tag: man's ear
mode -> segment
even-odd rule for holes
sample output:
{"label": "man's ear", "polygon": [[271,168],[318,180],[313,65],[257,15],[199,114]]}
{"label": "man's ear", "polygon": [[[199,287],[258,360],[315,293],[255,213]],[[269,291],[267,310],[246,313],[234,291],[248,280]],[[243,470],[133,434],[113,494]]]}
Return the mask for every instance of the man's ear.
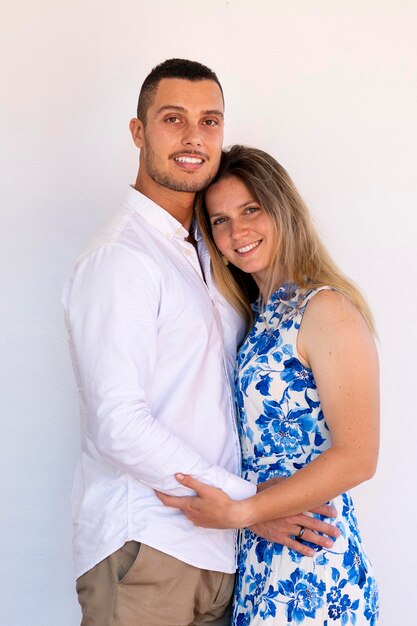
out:
{"label": "man's ear", "polygon": [[132,135],[133,140],[137,148],[143,148],[144,132],[144,126],[141,120],[137,118],[132,118],[129,124],[129,128]]}

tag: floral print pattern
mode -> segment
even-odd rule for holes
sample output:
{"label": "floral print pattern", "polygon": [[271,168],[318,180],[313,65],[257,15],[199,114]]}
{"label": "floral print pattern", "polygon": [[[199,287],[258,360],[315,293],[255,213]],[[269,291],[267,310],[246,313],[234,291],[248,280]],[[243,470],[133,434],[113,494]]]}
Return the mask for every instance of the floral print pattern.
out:
{"label": "floral print pattern", "polygon": [[[298,330],[308,301],[320,290],[303,290],[288,282],[272,296],[264,311],[258,314],[257,321],[239,351],[236,381],[236,392],[243,459],[243,477],[257,483],[275,476],[288,477],[311,461],[330,446],[330,434],[323,415],[313,374],[299,359],[296,346]],[[378,593],[371,565],[364,551],[350,494],[344,493],[332,502],[338,512],[336,523],[342,533],[329,550],[315,546],[315,557],[306,557],[277,543],[270,542],[245,529],[241,532],[232,626],[276,625],[329,626],[376,626],[379,612]]]}

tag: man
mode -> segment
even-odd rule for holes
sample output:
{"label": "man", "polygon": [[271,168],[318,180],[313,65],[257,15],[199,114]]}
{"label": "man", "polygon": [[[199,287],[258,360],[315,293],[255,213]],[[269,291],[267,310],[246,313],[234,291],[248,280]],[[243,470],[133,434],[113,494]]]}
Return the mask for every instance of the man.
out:
{"label": "man", "polygon": [[[175,479],[175,472],[184,472],[221,488],[235,499],[251,496],[256,488],[240,478],[240,454],[230,382],[237,346],[244,330],[238,314],[227,304],[212,282],[207,252],[197,233],[195,241],[191,228],[195,192],[205,187],[216,174],[222,146],[224,105],[222,89],[215,73],[198,63],[173,58],[155,67],[143,83],[139,99],[138,116],[130,122],[131,135],[140,152],[138,177],[121,212],[79,258],[66,285],[63,298],[75,372],[80,394],[82,421],[82,450],[73,492],[74,543],[78,595],[83,613],[82,626],[168,626],[213,624],[226,613],[232,592],[235,567],[235,532],[196,528],[179,511],[162,506],[153,490],[182,496],[187,492]],[[261,528],[265,535],[275,532],[276,541],[287,542],[303,527],[334,534],[334,530],[311,517],[299,516]],[[317,544],[326,540],[317,536]]]}

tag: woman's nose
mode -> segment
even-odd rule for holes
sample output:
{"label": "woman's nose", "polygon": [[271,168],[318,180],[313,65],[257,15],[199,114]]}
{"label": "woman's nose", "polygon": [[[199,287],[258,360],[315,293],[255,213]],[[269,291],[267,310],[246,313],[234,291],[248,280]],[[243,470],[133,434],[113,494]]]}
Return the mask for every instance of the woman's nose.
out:
{"label": "woman's nose", "polygon": [[236,240],[241,238],[247,234],[249,229],[248,228],[246,223],[242,220],[238,219],[239,220],[233,220],[231,226],[231,236]]}

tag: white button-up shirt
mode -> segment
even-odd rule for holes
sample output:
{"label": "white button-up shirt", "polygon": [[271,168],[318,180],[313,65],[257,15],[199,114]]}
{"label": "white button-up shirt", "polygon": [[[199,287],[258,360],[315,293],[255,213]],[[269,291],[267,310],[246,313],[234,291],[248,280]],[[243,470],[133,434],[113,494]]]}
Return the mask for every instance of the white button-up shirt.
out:
{"label": "white button-up shirt", "polygon": [[231,384],[237,346],[243,335],[243,324],[238,314],[222,297],[211,281],[208,255],[202,241],[198,241],[201,266],[194,247],[184,239],[189,235],[179,222],[149,199],[131,187],[123,210],[98,236],[76,263],[66,283],[63,296],[71,353],[80,396],[82,447],[73,490],[72,503],[76,573],[77,578],[129,540],[142,542],[197,567],[227,572],[235,571],[235,531],[197,528],[178,510],[164,507],[155,495],[154,489],[176,495],[190,493],[175,480],[175,472],[187,473],[222,489],[235,499],[252,496],[257,488],[240,478],[240,454]]}

